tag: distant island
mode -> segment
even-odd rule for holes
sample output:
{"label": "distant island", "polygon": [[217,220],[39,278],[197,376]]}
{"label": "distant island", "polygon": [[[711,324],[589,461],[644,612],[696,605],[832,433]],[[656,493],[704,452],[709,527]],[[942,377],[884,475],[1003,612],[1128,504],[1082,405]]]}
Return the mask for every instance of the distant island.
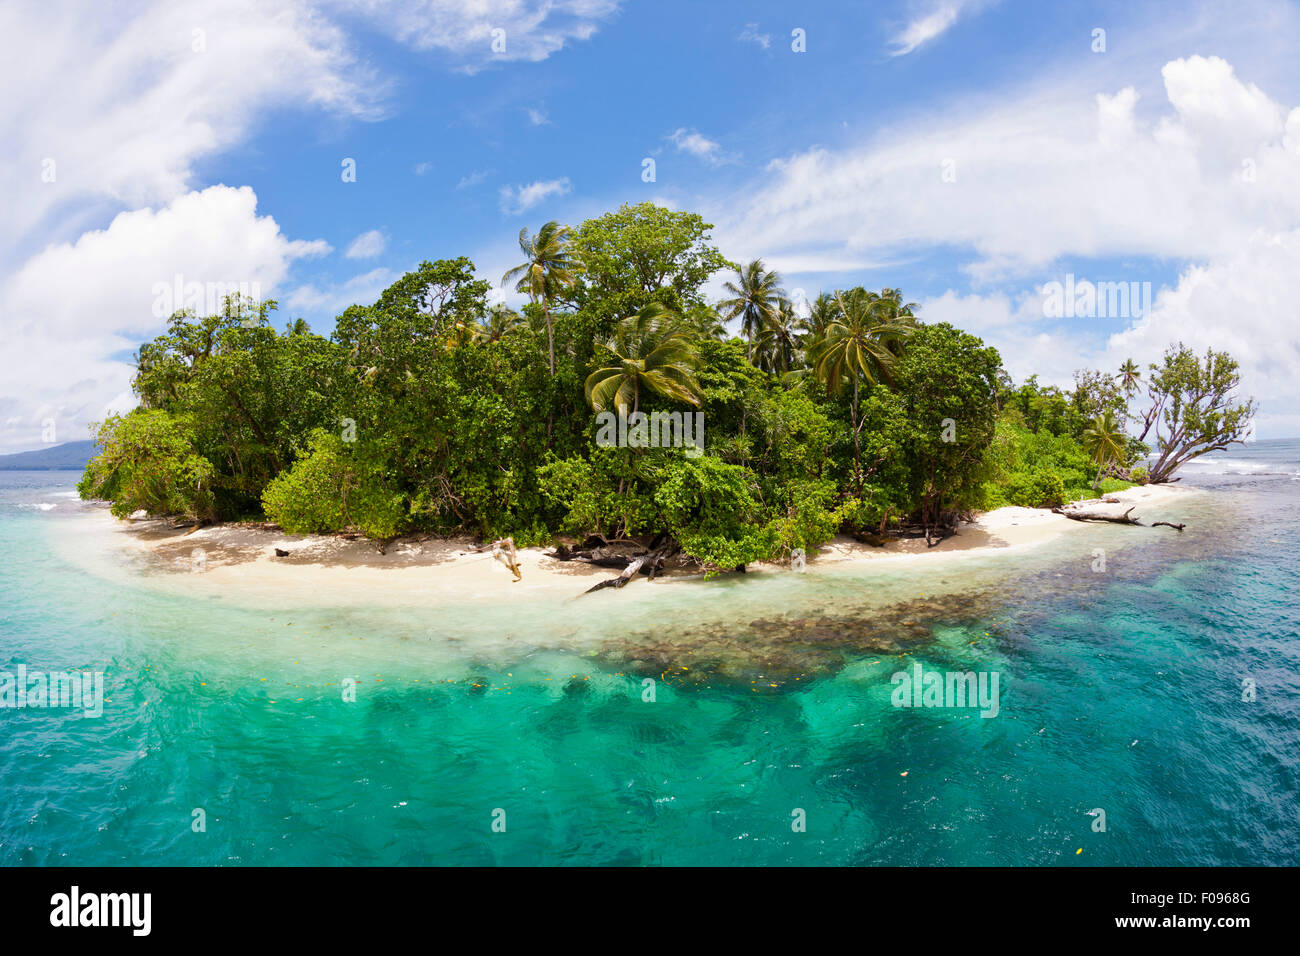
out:
{"label": "distant island", "polygon": [[0,471],[74,470],[83,471],[90,459],[97,453],[95,443],[92,439],[65,443],[45,448],[13,454],[0,455]]}

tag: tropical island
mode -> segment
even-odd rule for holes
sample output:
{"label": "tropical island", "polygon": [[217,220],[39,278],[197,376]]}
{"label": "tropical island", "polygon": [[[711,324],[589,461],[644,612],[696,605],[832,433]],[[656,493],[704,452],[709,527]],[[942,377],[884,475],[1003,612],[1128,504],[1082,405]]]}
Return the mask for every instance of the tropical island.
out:
{"label": "tropical island", "polygon": [[[1073,389],[1011,380],[996,349],[949,323],[926,323],[898,289],[843,288],[795,303],[763,261],[734,264],[711,242],[711,225],[697,215],[641,202],[570,227],[553,222],[518,237],[523,261],[501,280],[529,299],[518,313],[497,302],[467,257],[422,262],[369,304],[346,308],[327,338],[299,319],[277,332],[270,323],[277,303],[230,296],[217,316],[181,311],[136,354],[138,408],[98,424],[97,448],[78,486],[82,498],[108,500],[113,516],[165,516],[174,527],[257,522],[294,534],[374,539],[382,550],[401,537],[473,538],[519,574],[515,547],[555,546],[551,556],[624,570],[598,587],[681,568],[712,573],[801,558],[843,534],[874,547],[905,538],[936,546],[978,513],[1009,506],[1063,510],[1067,517],[1129,520],[1064,506],[1142,485],[1167,485],[1186,461],[1247,439],[1256,403],[1238,397],[1239,369],[1230,355],[1172,343],[1157,364],[1076,372]],[[722,300],[708,302],[706,283],[729,274]]]}

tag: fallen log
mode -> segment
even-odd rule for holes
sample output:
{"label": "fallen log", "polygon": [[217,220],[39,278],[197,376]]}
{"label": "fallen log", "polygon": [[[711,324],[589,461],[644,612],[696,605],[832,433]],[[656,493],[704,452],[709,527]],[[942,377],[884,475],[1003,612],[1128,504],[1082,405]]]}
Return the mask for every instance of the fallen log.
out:
{"label": "fallen log", "polygon": [[1101,514],[1094,512],[1088,512],[1072,511],[1058,506],[1052,509],[1053,513],[1062,515],[1072,520],[1083,521],[1100,521],[1132,525],[1140,525],[1140,521],[1130,516],[1136,506],[1132,506],[1119,516]]}
{"label": "fallen log", "polygon": [[1185,526],[1185,523],[1175,523],[1163,521],[1152,522],[1152,527],[1159,526],[1165,526],[1170,527],[1180,532],[1184,530]]}
{"label": "fallen log", "polygon": [[653,557],[649,554],[645,554],[632,560],[622,572],[616,577],[601,581],[584,592],[588,594],[601,589],[609,587],[623,588],[647,561]]}

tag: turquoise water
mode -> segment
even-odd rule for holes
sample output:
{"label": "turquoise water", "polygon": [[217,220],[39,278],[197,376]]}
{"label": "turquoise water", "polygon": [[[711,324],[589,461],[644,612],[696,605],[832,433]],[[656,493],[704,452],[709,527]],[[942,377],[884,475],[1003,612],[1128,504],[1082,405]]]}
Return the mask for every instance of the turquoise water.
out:
{"label": "turquoise water", "polygon": [[[1185,482],[1213,490],[1167,507],[1189,530],[1099,527],[1019,555],[952,565],[674,584],[651,602],[628,592],[603,592],[586,603],[446,607],[431,613],[384,603],[329,608],[296,598],[282,607],[240,607],[239,596],[157,585],[164,575],[141,557],[108,550],[92,531],[104,519],[70,496],[75,474],[0,472],[0,670],[103,670],[108,699],[98,720],[67,710],[0,710],[0,863],[5,865],[602,864],[1294,865],[1300,862],[1300,822],[1295,811],[1300,749],[1300,610],[1294,597],[1300,512],[1300,444],[1262,442],[1190,472]],[[890,675],[919,661],[926,669],[999,672],[1002,709],[989,720],[971,710],[892,707]],[[766,648],[743,665],[715,668],[709,653],[690,651],[693,623],[707,607],[734,646]],[[904,632],[875,633],[901,588],[934,600]],[[848,643],[796,658],[794,638],[808,622]],[[656,700],[642,701],[644,667],[629,663],[652,641],[668,646],[655,661]],[[359,680],[356,702],[342,701],[343,677]],[[1106,810],[1107,832],[1092,832],[1092,808]],[[1107,571],[1092,571],[1096,546],[1107,548]],[[1242,678],[1256,681],[1258,700],[1242,701]],[[791,829],[794,810],[805,811],[806,833]],[[193,832],[194,810],[206,813],[206,832]],[[492,832],[495,811],[504,811],[506,832]],[[493,639],[475,644],[486,620]]]}

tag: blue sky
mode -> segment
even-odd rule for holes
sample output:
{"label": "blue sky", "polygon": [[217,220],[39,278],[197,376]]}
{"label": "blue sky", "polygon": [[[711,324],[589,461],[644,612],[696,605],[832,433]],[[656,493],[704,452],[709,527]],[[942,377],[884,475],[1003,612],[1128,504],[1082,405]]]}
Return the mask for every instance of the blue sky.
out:
{"label": "blue sky", "polygon": [[[1300,38],[1297,4],[1264,0],[1234,4],[1050,4],[987,0],[804,3],[605,0],[325,0],[142,2],[123,12],[18,0],[0,12],[0,67],[12,96],[0,108],[0,127],[17,156],[0,178],[11,214],[0,232],[0,452],[38,446],[51,419],[61,441],[84,437],[86,424],[129,404],[130,350],[159,329],[157,283],[250,281],[281,302],[281,319],[302,316],[322,332],[346,303],[366,300],[422,259],[468,255],[492,281],[516,261],[518,229],[554,219],[572,222],[645,199],[704,214],[728,258],[763,258],[806,294],[854,284],[901,287],[927,319],[954,321],[998,346],[1011,373],[1066,384],[1074,368],[1153,360],[1174,339],[1226,348],[1243,361],[1248,389],[1263,401],[1259,436],[1299,435],[1300,77],[1291,60]],[[1056,318],[1044,313],[1044,289],[1066,279],[1150,283],[1153,306],[1143,314]],[[346,158],[356,160],[356,182],[341,179]],[[641,180],[644,159],[655,160],[655,182]],[[505,52],[492,49],[492,30],[505,30]],[[803,30],[805,51],[792,50],[793,31]]]}

